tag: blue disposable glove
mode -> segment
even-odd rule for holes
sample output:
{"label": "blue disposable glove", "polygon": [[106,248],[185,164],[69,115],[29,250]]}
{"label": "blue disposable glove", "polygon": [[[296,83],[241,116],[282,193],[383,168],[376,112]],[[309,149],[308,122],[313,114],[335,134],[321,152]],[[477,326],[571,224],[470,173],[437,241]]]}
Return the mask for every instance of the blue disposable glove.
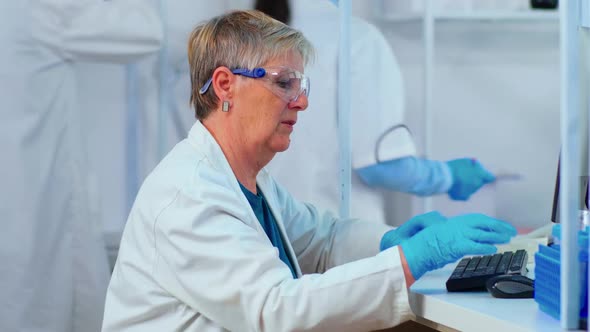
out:
{"label": "blue disposable glove", "polygon": [[451,171],[453,179],[453,183],[448,192],[449,197],[454,200],[466,200],[484,185],[491,182],[495,181],[495,176],[485,169],[477,160],[469,158],[462,158],[449,161],[447,163]]}
{"label": "blue disposable glove", "polygon": [[421,196],[427,196],[435,194],[448,192],[452,184],[452,174],[449,167],[445,162],[423,159],[410,156],[381,162],[355,170],[363,182],[370,187],[376,187],[413,194]]}
{"label": "blue disposable glove", "polygon": [[402,242],[401,246],[412,275],[417,279],[427,272],[441,267],[449,263],[453,262],[466,255],[485,255],[495,253],[497,249],[493,244],[500,243],[507,243],[517,232],[513,226],[505,222],[480,214],[467,214],[447,219],[448,221],[435,224],[419,232],[414,236]]}
{"label": "blue disposable glove", "polygon": [[434,211],[428,213],[416,216],[412,218],[397,228],[389,231],[383,235],[380,244],[380,250],[382,251],[391,247],[398,245],[403,241],[413,236],[422,230],[432,225],[447,221],[447,219],[439,213]]}

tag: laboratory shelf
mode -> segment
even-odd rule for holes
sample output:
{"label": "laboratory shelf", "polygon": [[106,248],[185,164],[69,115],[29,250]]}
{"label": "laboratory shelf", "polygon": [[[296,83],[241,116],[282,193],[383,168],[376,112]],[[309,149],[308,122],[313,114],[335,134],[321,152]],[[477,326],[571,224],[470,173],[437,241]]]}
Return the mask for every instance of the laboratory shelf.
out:
{"label": "laboratory shelf", "polygon": [[[559,19],[559,14],[557,10],[537,10],[515,11],[470,10],[458,10],[456,11],[443,11],[433,14],[433,20],[438,22],[449,21],[467,21],[482,22],[489,21],[500,22],[504,21],[509,22],[534,22],[553,21],[557,22]],[[416,12],[400,14],[384,14],[380,12],[374,14],[377,21],[384,22],[399,23],[419,21],[426,17],[420,12]]]}

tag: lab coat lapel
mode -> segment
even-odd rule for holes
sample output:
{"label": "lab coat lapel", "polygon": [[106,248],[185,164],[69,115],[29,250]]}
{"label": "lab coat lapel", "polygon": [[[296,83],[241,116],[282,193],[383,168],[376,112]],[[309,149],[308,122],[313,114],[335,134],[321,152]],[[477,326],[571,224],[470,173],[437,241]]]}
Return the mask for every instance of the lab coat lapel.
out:
{"label": "lab coat lapel", "polygon": [[264,196],[275,219],[281,235],[284,241],[284,245],[289,258],[293,264],[296,271],[297,276],[300,277],[302,273],[291,243],[284,226],[281,212],[281,208],[276,200],[276,195],[273,195],[271,178],[264,168],[259,174],[257,178],[257,183]]}

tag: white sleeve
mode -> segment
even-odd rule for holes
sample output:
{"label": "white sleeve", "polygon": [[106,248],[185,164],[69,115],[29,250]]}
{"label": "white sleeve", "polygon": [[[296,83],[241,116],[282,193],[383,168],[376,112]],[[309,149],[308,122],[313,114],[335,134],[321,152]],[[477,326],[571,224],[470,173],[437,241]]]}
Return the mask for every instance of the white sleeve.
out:
{"label": "white sleeve", "polygon": [[199,196],[179,194],[173,203],[161,213],[155,229],[156,265],[152,272],[162,288],[206,317],[229,330],[242,331],[342,331],[375,330],[391,326],[409,318],[409,306],[405,281],[397,248],[381,252],[375,256],[333,268],[322,274],[310,274],[293,280],[290,270],[280,259],[276,250],[264,235],[243,221],[245,203],[232,191],[212,187],[200,190]]}
{"label": "white sleeve", "polygon": [[371,223],[357,219],[341,219],[337,217],[330,211],[321,211],[311,204],[303,203],[296,200],[282,187],[278,183],[274,182],[276,196],[278,200],[277,205],[281,207],[283,222],[303,273],[321,273],[334,267],[377,255],[380,251],[379,247],[382,236],[388,231],[393,227],[380,223]]}
{"label": "white sleeve", "polygon": [[389,160],[416,155],[416,149],[411,135],[406,130],[395,130],[388,134],[388,130],[394,126],[404,124],[405,94],[400,68],[388,42],[377,28],[367,22],[354,18],[351,30],[352,39],[351,54],[351,127],[352,165],[356,169],[376,164],[376,145],[381,136],[385,134],[379,148],[378,154],[380,160]]}
{"label": "white sleeve", "polygon": [[159,49],[163,36],[162,23],[151,1],[147,0],[114,0],[110,1],[94,0],[36,0],[32,9],[32,13],[35,24],[34,35],[39,42],[66,60],[124,63],[154,52]]}

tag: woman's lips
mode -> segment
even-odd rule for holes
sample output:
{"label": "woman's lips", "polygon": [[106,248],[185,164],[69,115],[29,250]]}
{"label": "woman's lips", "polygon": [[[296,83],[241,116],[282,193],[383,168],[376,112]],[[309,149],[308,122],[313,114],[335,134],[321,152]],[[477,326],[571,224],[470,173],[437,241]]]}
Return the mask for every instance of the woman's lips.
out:
{"label": "woman's lips", "polygon": [[283,121],[280,123],[284,125],[288,128],[289,132],[292,132],[294,128],[296,121],[286,120],[288,121]]}

